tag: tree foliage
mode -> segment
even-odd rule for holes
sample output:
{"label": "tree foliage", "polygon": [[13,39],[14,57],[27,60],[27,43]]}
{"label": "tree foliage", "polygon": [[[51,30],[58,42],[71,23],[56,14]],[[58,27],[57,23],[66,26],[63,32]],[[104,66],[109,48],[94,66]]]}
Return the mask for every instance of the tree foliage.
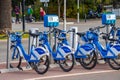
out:
{"label": "tree foliage", "polygon": [[[17,6],[15,5],[19,6],[21,1],[22,4],[22,0],[12,0],[12,7]],[[25,2],[26,7],[27,6],[30,5],[34,5],[34,2],[36,2],[36,0],[24,0]]]}
{"label": "tree foliage", "polygon": [[[77,10],[77,0],[65,0],[67,1],[66,6],[67,4],[67,17],[76,17],[77,13],[77,11],[81,12],[80,13],[80,14],[82,18],[84,14],[88,12],[89,9],[94,9],[92,10],[96,11],[97,7],[99,4],[106,5],[111,5],[111,3],[114,7],[118,7],[118,5],[115,5],[119,3],[120,3],[120,0],[80,0],[80,7],[79,5],[80,9],[79,10]],[[64,3],[64,0],[50,0],[50,2],[48,2],[48,7],[45,7],[43,2],[42,4],[40,1],[41,0],[25,0],[25,4],[26,6],[31,5],[33,6],[35,12],[34,13],[35,17],[37,14],[37,18],[39,18],[39,8],[42,7],[47,11],[47,14],[60,14],[58,15],[63,16],[64,6],[63,7]],[[15,5],[19,5],[22,0],[12,0],[12,6],[14,7]],[[59,9],[61,10],[58,10]]]}

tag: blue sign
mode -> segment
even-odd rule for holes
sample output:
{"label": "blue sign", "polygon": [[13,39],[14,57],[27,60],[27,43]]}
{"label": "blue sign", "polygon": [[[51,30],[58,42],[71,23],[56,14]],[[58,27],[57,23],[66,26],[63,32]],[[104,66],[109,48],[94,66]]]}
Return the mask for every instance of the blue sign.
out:
{"label": "blue sign", "polygon": [[49,0],[40,0],[40,2],[49,2]]}
{"label": "blue sign", "polygon": [[44,18],[44,27],[55,27],[59,26],[59,19],[57,15],[45,15]]}
{"label": "blue sign", "polygon": [[107,13],[105,14],[106,13],[102,14],[102,24],[110,25],[111,24],[115,24],[116,22],[116,15],[112,13]]}

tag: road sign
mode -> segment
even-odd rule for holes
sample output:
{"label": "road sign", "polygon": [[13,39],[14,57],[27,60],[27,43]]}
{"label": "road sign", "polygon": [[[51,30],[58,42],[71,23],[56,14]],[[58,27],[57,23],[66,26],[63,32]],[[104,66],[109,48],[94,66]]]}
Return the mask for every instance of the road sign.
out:
{"label": "road sign", "polygon": [[48,3],[46,1],[44,4],[44,7],[48,7]]}
{"label": "road sign", "polygon": [[40,0],[40,2],[49,2],[51,0]]}

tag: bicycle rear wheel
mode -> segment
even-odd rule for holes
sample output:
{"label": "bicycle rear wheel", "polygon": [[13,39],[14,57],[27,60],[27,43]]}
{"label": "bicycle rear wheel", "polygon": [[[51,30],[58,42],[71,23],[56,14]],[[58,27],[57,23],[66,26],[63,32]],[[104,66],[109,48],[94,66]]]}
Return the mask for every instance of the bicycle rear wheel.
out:
{"label": "bicycle rear wheel", "polygon": [[75,64],[74,59],[74,58],[73,54],[68,54],[65,59],[66,60],[61,60],[59,61],[59,65],[63,71],[68,72],[72,70],[74,66],[74,62]]}
{"label": "bicycle rear wheel", "polygon": [[35,63],[35,65],[34,70],[39,74],[43,74],[47,72],[49,68],[49,63],[50,65],[49,61],[49,57],[46,55],[44,55],[44,56],[40,58],[40,62]]}
{"label": "bicycle rear wheel", "polygon": [[78,60],[82,67],[86,69],[92,69],[96,66],[97,62],[97,56],[95,52],[96,51],[93,51],[89,54],[91,55],[87,55],[86,54],[87,58],[81,58]]}
{"label": "bicycle rear wheel", "polygon": [[109,66],[113,69],[115,70],[119,70],[120,68],[120,57],[112,59],[107,59],[108,61]]}
{"label": "bicycle rear wheel", "polygon": [[22,62],[22,57],[20,57],[20,54],[18,48],[16,46],[12,45],[10,49],[11,55],[12,55],[10,63],[10,67],[13,68],[19,68],[20,70],[21,60]]}

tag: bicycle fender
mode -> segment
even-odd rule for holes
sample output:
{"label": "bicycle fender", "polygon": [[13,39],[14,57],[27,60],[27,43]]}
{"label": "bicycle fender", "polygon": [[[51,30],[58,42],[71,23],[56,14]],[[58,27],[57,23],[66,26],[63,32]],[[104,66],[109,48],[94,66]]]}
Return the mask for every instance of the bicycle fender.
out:
{"label": "bicycle fender", "polygon": [[[71,52],[67,47],[62,47],[62,48],[59,48],[59,52],[61,52],[57,54],[57,58],[63,58],[64,56],[64,59],[67,55],[72,54]],[[65,49],[61,49],[63,48],[64,48]]]}
{"label": "bicycle fender", "polygon": [[48,54],[43,47],[38,47],[36,48],[31,50],[31,55],[30,60],[32,60],[36,61],[40,59],[42,57],[48,55]]}
{"label": "bicycle fender", "polygon": [[120,55],[120,44],[114,44],[114,45],[110,47],[110,49],[114,54],[116,56]]}
{"label": "bicycle fender", "polygon": [[60,48],[66,53],[71,53],[72,52],[72,48],[69,46],[65,45]]}
{"label": "bicycle fender", "polygon": [[94,46],[93,45],[88,43],[88,44],[81,45],[79,48],[82,53],[85,54],[89,54],[94,50]]}
{"label": "bicycle fender", "polygon": [[72,49],[70,46],[65,45],[59,48],[59,53],[60,51],[61,55],[57,55],[57,57],[63,57],[61,56],[65,57],[70,54],[73,54]]}
{"label": "bicycle fender", "polygon": [[39,55],[41,55],[45,54],[49,56],[49,53],[47,51],[44,47],[38,47],[34,49],[36,50],[34,51],[37,51]]}

